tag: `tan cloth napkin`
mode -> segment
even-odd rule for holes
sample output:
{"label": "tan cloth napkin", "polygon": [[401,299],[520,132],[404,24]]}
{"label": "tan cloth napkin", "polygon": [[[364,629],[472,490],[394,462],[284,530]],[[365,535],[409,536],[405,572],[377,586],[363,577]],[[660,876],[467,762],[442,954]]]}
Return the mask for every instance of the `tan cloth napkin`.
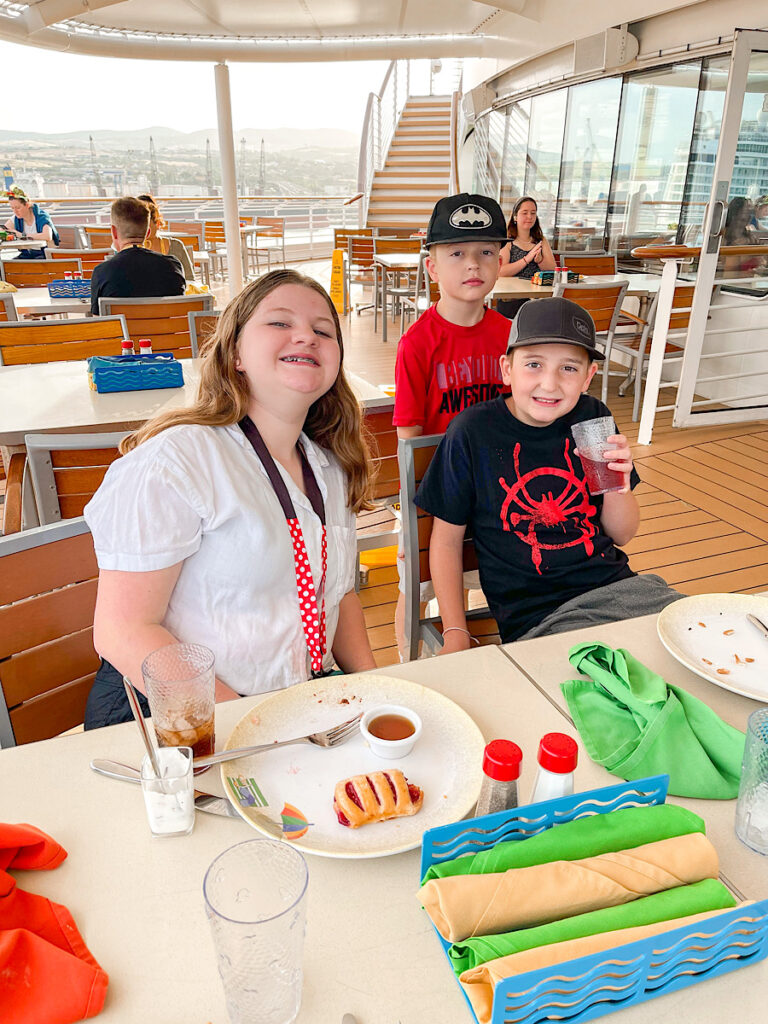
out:
{"label": "tan cloth napkin", "polygon": [[[483,1024],[491,1020],[493,1005],[494,986],[501,980],[519,974],[550,966],[643,939],[660,933],[696,923],[718,915],[732,912],[733,907],[642,926],[589,936],[528,950],[494,960],[462,973],[459,979],[479,1021]],[[746,902],[735,909],[750,905]]]}
{"label": "tan cloth napkin", "polygon": [[471,936],[493,934],[536,925],[619,904],[681,885],[718,877],[718,858],[715,849],[702,833],[692,833],[621,851],[575,861],[561,861],[486,875],[462,875],[430,880],[420,889],[418,896],[440,934],[448,941],[459,942]]}

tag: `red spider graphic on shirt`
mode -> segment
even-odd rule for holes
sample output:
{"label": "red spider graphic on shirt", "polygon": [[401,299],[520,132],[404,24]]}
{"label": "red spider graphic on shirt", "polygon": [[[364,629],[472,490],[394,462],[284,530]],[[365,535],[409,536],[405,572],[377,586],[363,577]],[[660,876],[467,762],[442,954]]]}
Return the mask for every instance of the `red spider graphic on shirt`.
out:
{"label": "red spider graphic on shirt", "polygon": [[[595,550],[592,540],[597,531],[592,519],[596,514],[597,508],[591,501],[584,480],[579,478],[574,471],[569,449],[570,442],[567,438],[564,443],[564,457],[568,468],[541,467],[521,475],[519,460],[521,444],[516,443],[513,455],[517,481],[509,486],[503,477],[498,481],[506,493],[500,515],[504,531],[514,530],[518,537],[530,546],[532,562],[541,576],[542,550],[557,550],[583,543],[588,556]],[[544,543],[537,535],[537,527],[551,527],[565,523],[572,520],[580,536],[562,543]],[[528,488],[533,479],[546,476],[555,477],[564,482],[556,497],[553,491],[544,492],[539,499],[532,497]],[[512,503],[521,511],[509,511]]]}

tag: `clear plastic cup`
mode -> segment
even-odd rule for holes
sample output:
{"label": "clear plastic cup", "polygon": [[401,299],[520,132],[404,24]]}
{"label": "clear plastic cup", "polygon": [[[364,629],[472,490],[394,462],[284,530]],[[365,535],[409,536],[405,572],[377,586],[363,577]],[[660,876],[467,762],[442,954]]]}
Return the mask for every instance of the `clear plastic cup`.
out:
{"label": "clear plastic cup", "polygon": [[148,754],[144,757],[141,769],[141,784],[148,818],[152,835],[159,838],[190,834],[193,828],[195,811],[192,766],[192,750],[188,747],[159,748],[156,752],[160,776],[155,776]]}
{"label": "clear plastic cup", "polygon": [[736,836],[749,848],[764,855],[768,855],[768,707],[754,711],[749,717],[735,819]]}
{"label": "clear plastic cup", "polygon": [[231,1024],[292,1024],[299,1012],[302,988],[302,960],[305,929],[308,870],[303,856],[289,844],[266,839],[256,839],[241,843],[226,850],[211,863],[204,880],[203,892]]}
{"label": "clear plastic cup", "polygon": [[[215,687],[214,654],[207,648],[199,644],[179,643],[162,647],[148,656],[142,664],[142,671],[156,735],[160,746],[190,746],[194,757],[202,757],[213,753],[215,748]],[[196,769],[197,774],[206,769]]]}
{"label": "clear plastic cup", "polygon": [[612,417],[608,416],[591,419],[573,424],[571,430],[584,471],[588,492],[595,496],[623,489],[625,485],[625,475],[620,472],[608,469],[604,454],[611,451],[615,446],[606,442],[609,437],[618,433]]}

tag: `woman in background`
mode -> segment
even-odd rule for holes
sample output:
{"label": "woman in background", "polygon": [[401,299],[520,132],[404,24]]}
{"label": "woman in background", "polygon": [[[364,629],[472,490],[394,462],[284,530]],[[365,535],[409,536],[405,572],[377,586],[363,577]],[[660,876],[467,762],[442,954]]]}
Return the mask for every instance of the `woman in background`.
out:
{"label": "woman in background", "polygon": [[187,281],[195,281],[194,271],[186,246],[177,238],[160,237],[158,232],[166,227],[165,222],[152,196],[147,193],[136,197],[148,207],[150,215],[149,233],[143,247],[161,254],[175,256],[181,264]]}
{"label": "woman in background", "polygon": [[[555,260],[550,246],[544,236],[538,217],[538,209],[535,200],[528,196],[524,196],[515,201],[507,228],[510,241],[500,252],[502,262],[499,277],[517,277],[530,280],[537,270],[555,270]],[[527,299],[498,300],[497,307],[498,311],[512,320],[521,306]]]}
{"label": "woman in background", "polygon": [[[31,203],[29,199],[19,186],[15,186],[5,193],[10,204],[13,216],[6,221],[4,227],[22,238],[40,240],[56,246],[60,244],[59,238],[50,216],[35,203]],[[35,249],[21,249],[19,259],[45,259],[45,248]]]}

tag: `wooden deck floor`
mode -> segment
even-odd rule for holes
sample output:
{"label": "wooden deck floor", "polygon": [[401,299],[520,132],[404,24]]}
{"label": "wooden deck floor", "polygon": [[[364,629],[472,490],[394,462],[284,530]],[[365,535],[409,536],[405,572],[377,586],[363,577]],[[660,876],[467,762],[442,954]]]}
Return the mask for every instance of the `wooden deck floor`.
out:
{"label": "wooden deck floor", "polygon": [[[636,446],[637,426],[631,419],[632,395],[620,399],[612,377],[608,403],[620,428],[630,439],[641,482],[636,492],[643,511],[638,536],[626,547],[634,571],[657,573],[686,595],[710,592],[760,592],[768,588],[768,422],[678,430],[671,427],[672,412],[658,414],[651,446]],[[371,311],[344,317],[345,361],[349,369],[376,384],[393,384],[398,330],[393,328],[386,346],[374,332]],[[397,662],[393,620],[397,591],[397,572],[394,565],[372,568],[361,595],[371,642],[379,666]]]}

